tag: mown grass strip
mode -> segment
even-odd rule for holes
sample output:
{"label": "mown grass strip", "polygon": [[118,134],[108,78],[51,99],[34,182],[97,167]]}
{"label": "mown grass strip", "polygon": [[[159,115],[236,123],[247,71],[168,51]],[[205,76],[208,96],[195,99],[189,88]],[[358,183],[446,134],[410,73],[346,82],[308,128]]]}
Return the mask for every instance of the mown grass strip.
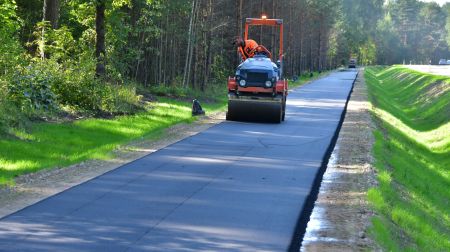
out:
{"label": "mown grass strip", "polygon": [[450,251],[450,108],[450,78],[420,73],[397,66],[387,68],[377,67],[367,68],[365,72],[373,114],[377,127],[375,134],[376,141],[373,150],[376,161],[375,166],[378,171],[378,187],[370,189],[368,196],[369,200],[374,206],[379,214],[373,220],[372,232],[377,241],[386,249],[390,251]]}
{"label": "mown grass strip", "polygon": [[[0,184],[13,184],[15,176],[38,171],[43,169],[66,166],[90,159],[106,159],[111,158],[112,150],[133,140],[144,138],[159,138],[163,133],[165,128],[183,122],[189,123],[195,120],[191,115],[191,103],[165,98],[159,98],[159,101],[148,104],[151,108],[147,111],[130,116],[121,116],[114,119],[89,119],[77,121],[70,123],[34,123],[29,133],[23,132],[16,132],[16,138],[0,139]],[[224,110],[225,98],[214,104],[201,104],[209,113]]]}

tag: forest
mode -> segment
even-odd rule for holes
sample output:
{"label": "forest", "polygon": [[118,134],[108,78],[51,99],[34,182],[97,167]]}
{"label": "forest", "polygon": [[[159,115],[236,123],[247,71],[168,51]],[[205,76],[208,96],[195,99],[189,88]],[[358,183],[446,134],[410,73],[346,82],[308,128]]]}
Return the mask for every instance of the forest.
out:
{"label": "forest", "polygon": [[[208,93],[211,89],[224,87],[228,76],[232,74],[240,59],[232,43],[234,37],[242,36],[244,20],[248,17],[259,17],[264,14],[271,18],[284,19],[285,73],[289,79],[316,71],[324,71],[345,65],[350,58],[356,58],[361,65],[420,64],[436,64],[441,58],[450,59],[450,3],[440,7],[437,3],[426,3],[415,0],[281,0],[234,0],[65,0],[0,0],[0,133],[5,134],[13,128],[21,128],[29,120],[51,120],[51,118],[72,115],[97,116],[102,117],[135,113],[139,110],[146,93],[163,93],[168,89],[184,93],[191,92]],[[250,37],[274,52],[278,42],[277,31],[272,28],[255,28]]]}

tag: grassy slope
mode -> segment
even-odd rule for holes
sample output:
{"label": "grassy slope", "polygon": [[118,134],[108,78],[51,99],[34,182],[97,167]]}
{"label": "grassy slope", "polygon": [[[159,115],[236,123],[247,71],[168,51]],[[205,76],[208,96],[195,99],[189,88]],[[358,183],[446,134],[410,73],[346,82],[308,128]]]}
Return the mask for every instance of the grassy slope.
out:
{"label": "grassy slope", "polygon": [[379,214],[373,220],[373,233],[377,241],[386,249],[390,251],[450,251],[450,116],[450,78],[419,73],[397,66],[388,68],[374,67],[366,69],[365,75],[369,89],[373,115],[377,123],[374,151],[378,173],[379,187],[369,190],[369,198]]}
{"label": "grassy slope", "polygon": [[[15,176],[48,168],[66,166],[89,159],[106,159],[111,157],[111,151],[123,144],[139,138],[157,138],[161,136],[164,129],[172,125],[183,122],[191,122],[196,119],[191,116],[191,104],[187,102],[182,102],[160,97],[159,102],[152,103],[149,111],[130,116],[122,116],[111,120],[101,119],[89,119],[77,121],[73,123],[37,123],[33,125],[30,133],[17,132],[18,139],[0,139],[0,184],[12,184]],[[224,100],[214,104],[202,104],[206,111],[212,112],[224,109]]]}
{"label": "grassy slope", "polygon": [[[191,122],[196,119],[191,117],[191,104],[187,102],[182,102],[167,98],[159,98],[159,102],[151,104],[152,110],[132,116],[122,116],[111,120],[101,119],[90,119],[77,121],[73,123],[37,123],[32,126],[31,133],[16,132],[18,139],[0,139],[0,184],[13,184],[16,176],[49,168],[66,166],[90,159],[110,159],[112,151],[121,145],[140,138],[154,138],[163,137],[163,130],[172,125],[183,122]],[[216,104],[201,104],[208,113],[225,109],[226,99],[223,91],[222,98]],[[291,86],[296,87],[301,85],[310,80],[310,77],[302,77]],[[315,73],[313,78],[317,78],[319,74]],[[215,91],[215,95],[222,93]]]}

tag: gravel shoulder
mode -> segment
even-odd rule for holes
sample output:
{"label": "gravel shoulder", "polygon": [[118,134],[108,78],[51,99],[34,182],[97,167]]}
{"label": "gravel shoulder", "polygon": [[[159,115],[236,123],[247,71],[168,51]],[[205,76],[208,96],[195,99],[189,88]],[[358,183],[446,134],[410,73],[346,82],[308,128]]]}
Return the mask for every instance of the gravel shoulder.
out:
{"label": "gravel shoulder", "polygon": [[346,115],[334,150],[332,154],[321,184],[319,195],[309,222],[303,242],[301,251],[354,251],[379,250],[367,234],[367,230],[370,225],[370,219],[373,214],[367,201],[367,190],[376,185],[375,172],[372,166],[373,162],[371,151],[374,140],[371,132],[374,127],[369,110],[370,103],[368,102],[367,91],[363,71],[360,71],[347,107]]}
{"label": "gravel shoulder", "polygon": [[8,215],[60,192],[89,180],[156,151],[188,137],[196,134],[209,128],[225,119],[225,112],[215,114],[201,117],[199,120],[189,124],[184,123],[173,126],[167,129],[159,139],[155,140],[143,140],[135,141],[120,148],[114,152],[114,158],[109,160],[91,160],[67,167],[48,170],[44,170],[34,173],[21,176],[16,179],[16,184],[11,187],[0,187],[0,218]]}

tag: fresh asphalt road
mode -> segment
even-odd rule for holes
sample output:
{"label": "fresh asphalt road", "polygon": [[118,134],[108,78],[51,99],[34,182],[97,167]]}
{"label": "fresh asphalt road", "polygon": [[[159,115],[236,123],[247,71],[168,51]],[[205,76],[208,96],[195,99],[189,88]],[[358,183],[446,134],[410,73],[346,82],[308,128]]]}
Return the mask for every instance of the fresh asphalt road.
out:
{"label": "fresh asphalt road", "polygon": [[357,71],[335,73],[291,92],[288,98],[286,121],[280,124],[225,122],[154,153],[19,211],[0,220],[0,251],[230,251],[284,251],[288,249],[296,227],[296,223],[337,129]]}

